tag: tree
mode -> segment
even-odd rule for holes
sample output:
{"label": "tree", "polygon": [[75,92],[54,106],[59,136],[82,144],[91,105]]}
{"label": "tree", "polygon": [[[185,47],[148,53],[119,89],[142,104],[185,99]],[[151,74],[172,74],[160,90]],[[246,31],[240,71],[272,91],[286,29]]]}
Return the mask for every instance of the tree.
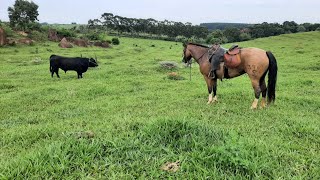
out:
{"label": "tree", "polygon": [[38,5],[31,1],[31,2],[24,0],[16,0],[14,5],[12,6],[14,7],[8,7],[8,11],[10,23],[10,26],[13,28],[24,30],[24,31],[38,20],[37,18],[39,14],[38,13]]}
{"label": "tree", "polygon": [[297,32],[306,32],[306,28],[302,25],[298,25],[297,30]]}
{"label": "tree", "polygon": [[284,22],[283,23],[283,27],[286,33],[296,33],[297,31],[298,24],[296,22],[292,21],[286,21]]}
{"label": "tree", "polygon": [[223,44],[228,42],[228,40],[223,33],[223,31],[219,29],[215,30],[209,34],[206,40],[206,43],[211,44]]}
{"label": "tree", "polygon": [[90,19],[88,21],[88,27],[94,29],[96,29],[100,26],[101,22],[99,19],[92,19],[94,20]]}
{"label": "tree", "polygon": [[232,27],[228,28],[230,27],[226,28],[223,32],[223,33],[230,43],[231,42],[236,42],[240,41],[240,30],[238,28],[234,27]]}
{"label": "tree", "polygon": [[306,30],[307,31],[311,31],[311,28],[312,24],[310,23],[304,23],[300,25],[302,25],[302,27],[303,25]]}
{"label": "tree", "polygon": [[240,39],[240,41],[246,41],[251,39],[251,35],[248,33],[241,33],[239,37]]}
{"label": "tree", "polygon": [[111,13],[104,13],[103,15],[102,13],[101,19],[105,21],[102,21],[102,24],[108,28],[111,29],[113,29],[115,24],[114,19],[114,15]]}

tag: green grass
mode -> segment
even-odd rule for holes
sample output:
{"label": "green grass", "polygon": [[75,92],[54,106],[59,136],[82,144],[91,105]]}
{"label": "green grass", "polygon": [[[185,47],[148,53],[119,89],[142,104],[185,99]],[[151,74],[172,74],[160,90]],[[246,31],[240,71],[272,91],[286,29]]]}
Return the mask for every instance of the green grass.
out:
{"label": "green grass", "polygon": [[[249,78],[245,75],[234,79],[218,82],[218,103],[207,105],[207,88],[196,64],[192,65],[192,81],[189,80],[189,70],[180,64],[182,57],[182,47],[180,43],[151,40],[120,38],[120,45],[107,49],[93,47],[87,48],[60,49],[55,42],[37,43],[33,46],[1,47],[0,53],[0,179],[127,179],[231,179],[320,179],[320,69],[319,32],[284,35],[238,43],[243,47],[259,47],[273,52],[277,59],[279,70],[275,104],[267,109],[249,110],[254,96]],[[49,71],[49,58],[51,54],[74,56],[98,57],[99,67],[90,69],[83,75],[83,79],[77,79],[76,72],[70,71],[66,73],[60,71],[60,79],[51,77]],[[160,169],[163,163],[181,161],[181,166],[177,172],[167,172]],[[161,68],[161,61],[171,61],[179,63],[179,68],[168,70]],[[176,72],[183,80],[175,80],[167,75],[171,72]],[[86,135],[93,132],[93,136]]]}

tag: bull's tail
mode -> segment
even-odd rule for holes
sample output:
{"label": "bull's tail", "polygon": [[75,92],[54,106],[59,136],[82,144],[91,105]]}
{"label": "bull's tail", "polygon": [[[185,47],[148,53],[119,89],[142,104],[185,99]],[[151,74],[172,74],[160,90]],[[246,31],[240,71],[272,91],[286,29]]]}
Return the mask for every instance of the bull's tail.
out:
{"label": "bull's tail", "polygon": [[268,71],[269,69],[268,77],[267,94],[268,100],[269,105],[270,103],[275,101],[275,93],[276,89],[277,73],[278,70],[276,58],[274,56],[270,51],[267,51],[266,53],[268,57],[269,61],[269,66]]}
{"label": "bull's tail", "polygon": [[49,59],[50,60],[55,56],[57,55],[52,54]]}
{"label": "bull's tail", "polygon": [[50,64],[49,68],[51,75],[52,77],[53,75],[53,68],[51,63],[52,59],[53,56],[56,56],[54,55],[51,55],[49,59],[49,64]]}
{"label": "bull's tail", "polygon": [[51,55],[49,59],[49,65],[50,63],[49,69],[52,74],[53,69],[51,63],[51,59],[53,55]]}

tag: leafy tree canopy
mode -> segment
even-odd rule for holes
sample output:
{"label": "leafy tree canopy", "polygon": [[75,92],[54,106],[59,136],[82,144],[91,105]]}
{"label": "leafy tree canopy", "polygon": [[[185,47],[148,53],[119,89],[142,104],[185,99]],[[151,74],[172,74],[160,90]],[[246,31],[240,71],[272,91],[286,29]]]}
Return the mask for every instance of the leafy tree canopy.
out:
{"label": "leafy tree canopy", "polygon": [[12,6],[14,7],[8,7],[8,11],[10,23],[10,26],[16,29],[27,30],[30,25],[31,24],[36,23],[34,22],[39,20],[37,19],[38,15],[38,5],[31,1],[31,2],[24,0],[16,0],[14,5]]}

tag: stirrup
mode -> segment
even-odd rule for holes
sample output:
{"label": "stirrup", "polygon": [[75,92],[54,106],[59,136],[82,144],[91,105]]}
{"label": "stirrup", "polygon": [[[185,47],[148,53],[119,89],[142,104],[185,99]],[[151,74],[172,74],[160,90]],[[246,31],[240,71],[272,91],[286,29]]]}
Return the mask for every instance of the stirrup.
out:
{"label": "stirrup", "polygon": [[214,71],[210,71],[209,75],[208,73],[208,78],[215,79],[216,79],[216,75],[215,75]]}

